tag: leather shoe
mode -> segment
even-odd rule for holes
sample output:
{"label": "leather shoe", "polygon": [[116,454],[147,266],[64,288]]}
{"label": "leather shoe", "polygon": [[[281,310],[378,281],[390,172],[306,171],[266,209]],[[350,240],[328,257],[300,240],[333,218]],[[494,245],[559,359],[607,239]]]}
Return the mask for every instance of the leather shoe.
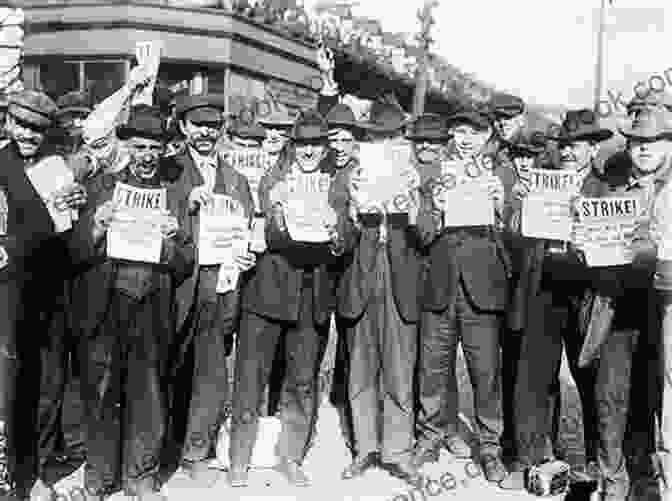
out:
{"label": "leather shoe", "polygon": [[284,475],[289,483],[297,487],[307,487],[311,485],[311,480],[302,467],[297,462],[289,460],[282,460],[276,468],[277,471]]}
{"label": "leather shoe", "polygon": [[190,478],[200,487],[205,488],[209,488],[215,485],[221,476],[220,472],[214,469],[209,468],[208,462],[204,461],[184,461],[184,467],[189,474]]}
{"label": "leather shoe", "polygon": [[230,468],[228,475],[229,482],[232,487],[248,487],[248,468]]}
{"label": "leather shoe", "polygon": [[356,459],[347,467],[346,467],[342,473],[342,477],[345,481],[362,475],[369,469],[377,465],[378,461],[377,453],[373,452],[363,457]]}
{"label": "leather shoe", "polygon": [[454,435],[450,437],[443,440],[446,449],[452,454],[456,457],[462,459],[466,459],[470,458],[472,454],[471,447],[458,435]]}
{"label": "leather shoe", "polygon": [[418,468],[410,462],[395,462],[393,463],[384,463],[380,466],[391,475],[404,481],[410,485],[421,490],[424,485],[424,479]]}
{"label": "leather shoe", "polygon": [[507,477],[508,473],[504,465],[499,456],[492,454],[482,454],[480,460],[485,478],[490,482],[500,483]]}
{"label": "leather shoe", "polygon": [[439,461],[440,457],[440,452],[439,447],[435,444],[430,443],[426,444],[418,444],[413,452],[413,461],[414,465],[418,468],[422,467],[426,463],[435,463]]}

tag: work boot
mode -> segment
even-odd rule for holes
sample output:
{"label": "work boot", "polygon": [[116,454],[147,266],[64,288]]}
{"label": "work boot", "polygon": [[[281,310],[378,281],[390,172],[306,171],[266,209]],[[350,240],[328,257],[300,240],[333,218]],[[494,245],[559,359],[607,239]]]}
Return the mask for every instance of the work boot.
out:
{"label": "work boot", "polygon": [[440,457],[440,443],[436,443],[430,440],[421,440],[416,445],[413,451],[413,455],[412,460],[416,467],[421,468],[426,463],[435,463],[439,461]]}
{"label": "work boot", "polygon": [[300,464],[298,462],[290,460],[281,460],[281,461],[276,468],[287,480],[291,485],[298,487],[307,487],[311,485],[311,480]]}
{"label": "work boot", "polygon": [[368,470],[378,464],[378,456],[377,452],[372,452],[363,457],[357,458],[342,472],[342,479],[347,480],[352,479],[363,475]]}
{"label": "work boot", "polygon": [[382,462],[381,467],[391,475],[404,481],[413,487],[420,489],[424,486],[424,478],[416,465],[410,460],[406,461],[389,462]]}
{"label": "work boot", "polygon": [[520,491],[525,490],[525,471],[529,467],[520,461],[515,461],[511,466],[509,473],[504,479],[499,482],[499,487],[505,490],[515,490]]}
{"label": "work boot", "polygon": [[480,463],[485,477],[489,482],[500,483],[507,477],[508,473],[499,455],[490,453],[482,453],[480,457]]}
{"label": "work boot", "polygon": [[471,448],[461,437],[462,436],[456,434],[447,438],[443,441],[446,449],[453,455],[457,458],[464,459],[469,459],[472,453]]}
{"label": "work boot", "polygon": [[229,482],[231,486],[235,488],[240,487],[248,487],[248,467],[237,467],[231,466],[229,472]]}

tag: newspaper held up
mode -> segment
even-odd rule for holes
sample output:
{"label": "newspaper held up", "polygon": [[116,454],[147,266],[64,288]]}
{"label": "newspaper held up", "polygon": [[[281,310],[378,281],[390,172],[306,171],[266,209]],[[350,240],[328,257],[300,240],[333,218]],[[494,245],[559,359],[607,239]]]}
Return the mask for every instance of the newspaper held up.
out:
{"label": "newspaper held up", "polygon": [[305,173],[294,168],[287,179],[288,191],[288,199],[285,208],[285,219],[290,236],[293,240],[298,242],[325,243],[331,240],[329,228],[336,225],[336,214],[329,202],[329,195],[331,183],[331,178],[328,173],[317,172]]}
{"label": "newspaper held up", "polygon": [[522,202],[521,229],[524,236],[534,238],[564,241],[569,241],[571,237],[573,224],[572,215],[572,199],[578,195],[583,178],[576,173],[563,171],[555,171],[547,169],[532,169],[525,170],[525,176],[521,176],[521,181],[531,190]]}
{"label": "newspaper held up", "polygon": [[263,176],[267,171],[271,163],[269,154],[260,148],[256,147],[252,148],[240,147],[236,147],[229,150],[225,153],[225,159],[232,167],[247,179],[253,199],[256,213],[261,211],[258,193],[260,181]]}
{"label": "newspaper held up", "polygon": [[479,166],[477,176],[467,175],[466,170],[469,165],[479,165],[473,161],[468,164],[461,162],[443,162],[442,167],[442,173],[439,184],[433,188],[433,195],[434,203],[442,210],[445,227],[460,227],[489,226],[495,224],[495,205],[490,193],[490,181],[495,175],[489,170]]}
{"label": "newspaper held up", "polygon": [[640,208],[640,203],[638,199],[625,197],[603,198],[587,198],[580,198],[578,203],[579,221],[574,224],[572,240],[576,247],[582,250],[585,256],[587,265],[591,267],[615,266],[631,263],[633,258],[631,247],[635,229],[639,220]]}
{"label": "newspaper held up", "polygon": [[46,157],[30,168],[25,172],[35,190],[42,199],[51,217],[55,227],[56,232],[61,233],[72,228],[72,223],[77,217],[77,210],[69,209],[62,210],[57,207],[56,200],[59,192],[71,185],[75,182],[74,175],[72,171],[67,165],[62,157],[54,155]]}
{"label": "newspaper held up", "polygon": [[389,213],[407,213],[411,192],[417,188],[420,182],[419,175],[412,161],[411,148],[409,142],[389,141],[378,143],[360,145],[360,165],[353,175],[350,185],[351,195],[361,213],[377,212],[383,210]]}
{"label": "newspaper held up", "polygon": [[151,106],[153,101],[153,94],[158,73],[163,46],[163,42],[158,39],[153,41],[145,41],[136,43],[135,52],[136,58],[140,66],[144,67],[146,74],[150,76],[150,82],[138,95],[134,97],[133,105],[145,104]]}
{"label": "newspaper held up", "polygon": [[107,234],[107,254],[109,258],[137,262],[152,263],[156,264],[160,263],[163,240],[161,226],[171,224],[176,226],[177,222],[175,217],[170,215],[167,209],[167,194],[165,188],[139,188],[123,183],[116,183],[113,198],[117,206],[115,217],[111,224]]}
{"label": "newspaper held up", "polygon": [[245,213],[243,205],[237,200],[227,195],[219,194],[213,194],[212,202],[205,206],[201,207],[199,219],[198,265],[231,265],[237,252],[247,252],[250,236],[248,219]]}

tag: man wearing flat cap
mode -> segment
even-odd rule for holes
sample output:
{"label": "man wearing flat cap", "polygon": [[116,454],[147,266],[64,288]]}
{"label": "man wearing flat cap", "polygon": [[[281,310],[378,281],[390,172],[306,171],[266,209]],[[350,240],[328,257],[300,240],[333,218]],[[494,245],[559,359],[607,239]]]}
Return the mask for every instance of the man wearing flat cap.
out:
{"label": "man wearing flat cap", "polygon": [[[554,458],[560,405],[560,390],[559,373],[563,343],[568,358],[570,371],[577,385],[582,405],[586,456],[586,478],[591,479],[598,474],[598,418],[595,394],[597,372],[594,367],[580,368],[578,361],[582,342],[579,332],[579,306],[590,283],[585,265],[574,247],[568,243],[537,239],[529,240],[529,246],[524,249],[510,320],[515,329],[523,330],[515,388],[514,413],[517,460],[512,467],[513,475],[500,485],[504,488],[522,488],[522,470],[531,464],[538,464],[546,459]],[[560,163],[558,167],[574,175],[574,184],[567,189],[571,197],[581,196],[595,180],[594,161],[599,151],[600,143],[612,137],[613,132],[600,126],[597,115],[590,109],[568,111],[562,125],[553,135],[560,148]],[[528,191],[524,174],[513,189],[518,199],[524,201]],[[517,213],[512,219],[520,224],[520,217]]]}
{"label": "man wearing flat cap", "polygon": [[[182,453],[182,466],[187,470],[194,482],[202,486],[212,486],[217,480],[219,471],[209,469],[210,451],[214,448],[218,432],[228,413],[229,386],[227,360],[231,352],[239,313],[239,293],[247,279],[247,272],[255,266],[256,254],[247,252],[236,256],[235,265],[242,275],[233,290],[218,293],[218,277],[221,263],[202,262],[200,256],[194,272],[179,289],[177,294],[178,306],[177,330],[179,337],[179,364],[185,363],[185,356],[193,357],[193,372],[189,390],[190,398],[186,420],[186,435]],[[198,235],[200,230],[200,214],[208,209],[219,199],[229,200],[232,212],[249,221],[254,215],[254,204],[247,179],[233,168],[217,150],[216,145],[223,132],[224,97],[219,95],[178,96],[175,110],[179,128],[185,138],[186,149],[171,158],[180,174],[173,183],[189,202],[180,208],[186,227],[191,234]],[[182,411],[175,407],[174,414],[177,420]]]}
{"label": "man wearing flat cap", "polygon": [[[119,139],[126,142],[131,159],[129,165],[119,172],[106,174],[89,182],[89,202],[75,229],[74,259],[84,270],[75,280],[72,289],[73,305],[86,310],[78,313],[81,367],[81,390],[85,411],[87,461],[84,480],[87,500],[100,500],[122,488],[126,493],[145,501],[165,499],[159,492],[159,456],[164,442],[168,420],[167,389],[170,350],[175,336],[176,309],[174,299],[177,287],[191,276],[194,265],[195,249],[183,209],[186,204],[184,193],[161,181],[158,168],[166,137],[162,119],[157,109],[144,105],[132,108],[128,122],[117,129]],[[128,256],[126,260],[113,257],[111,241],[114,224],[142,211],[146,216],[159,217],[161,245],[158,262],[150,262]],[[149,207],[131,202],[139,200],[155,201]]]}
{"label": "man wearing flat cap", "polygon": [[[278,468],[291,484],[304,487],[311,482],[302,465],[313,440],[319,404],[318,377],[328,338],[331,315],[334,303],[334,278],[330,267],[337,266],[345,247],[347,210],[337,204],[346,198],[341,192],[346,188],[334,182],[332,165],[327,159],[328,127],[323,118],[315,112],[307,111],[298,117],[290,135],[292,154],[287,157],[288,164],[266,174],[273,179],[261,181],[260,204],[266,216],[266,240],[268,249],[260,258],[253,276],[242,294],[242,313],[236,350],[236,364],[230,451],[230,483],[239,487],[247,485],[248,470],[259,424],[259,410],[279,343],[283,337],[287,367],[279,418],[283,425],[276,451],[280,461]],[[319,202],[324,209],[322,233],[311,237],[297,232],[290,207],[296,204],[296,190],[309,190],[312,196],[319,197]]]}
{"label": "man wearing flat cap", "polygon": [[[503,314],[508,303],[510,266],[510,258],[502,243],[500,234],[503,200],[502,181],[493,173],[494,161],[485,154],[494,133],[492,119],[485,111],[471,108],[457,111],[446,119],[453,138],[453,154],[442,166],[441,176],[430,178],[424,190],[429,192],[434,212],[433,217],[419,220],[419,230],[430,257],[420,302],[422,311],[419,381],[421,410],[418,419],[421,436],[417,453],[419,461],[436,458],[438,449],[442,446],[457,457],[470,457],[471,450],[458,432],[458,391],[455,368],[458,342],[462,342],[474,389],[476,419],[478,424],[479,450],[478,455],[487,479],[497,482],[507,474],[501,460],[500,436],[502,432],[500,378],[499,337]],[[462,227],[444,224],[443,206],[458,183],[484,191],[492,208],[495,225]]]}
{"label": "man wearing flat cap", "polygon": [[[47,96],[39,92],[27,90],[13,94],[9,101],[6,129],[11,143],[0,151],[3,168],[0,173],[0,190],[4,199],[5,217],[0,239],[0,295],[6,306],[2,308],[3,334],[1,362],[3,385],[3,414],[0,418],[3,437],[2,468],[6,475],[7,437],[9,433],[10,455],[19,460],[9,471],[19,493],[25,493],[32,488],[31,496],[50,491],[40,479],[41,470],[38,458],[37,420],[40,377],[40,351],[48,343],[49,319],[58,308],[64,282],[70,269],[67,248],[69,231],[58,223],[68,212],[81,207],[86,200],[86,193],[77,183],[65,181],[65,185],[49,187],[45,179],[37,180],[33,174],[53,167],[59,176],[68,171],[63,157],[47,155],[45,151],[46,130],[52,125],[56,104]],[[13,397],[14,377],[21,380],[23,390]],[[22,417],[15,422],[9,419],[11,414]],[[31,336],[20,336],[20,332],[31,332]],[[5,475],[5,486],[10,481]]]}

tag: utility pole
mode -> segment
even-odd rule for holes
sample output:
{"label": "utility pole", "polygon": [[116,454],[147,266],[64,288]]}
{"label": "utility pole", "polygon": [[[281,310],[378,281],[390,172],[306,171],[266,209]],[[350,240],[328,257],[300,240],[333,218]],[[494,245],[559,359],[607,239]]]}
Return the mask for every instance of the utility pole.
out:
{"label": "utility pole", "polygon": [[[594,109],[597,114],[599,112],[600,101],[602,97],[604,72],[604,62],[606,46],[604,38],[605,38],[606,24],[606,4],[607,0],[600,0],[601,3],[599,15],[599,22],[597,44],[597,58],[595,68],[595,72],[594,104]],[[612,4],[612,0],[608,0],[610,5]]]}
{"label": "utility pole", "polygon": [[430,50],[433,41],[430,34],[431,27],[436,23],[431,11],[438,5],[438,0],[426,0],[424,6],[418,11],[417,16],[420,23],[420,31],[417,37],[421,50],[421,55],[418,67],[416,71],[416,78],[412,113],[414,118],[420,115],[424,112],[425,99],[429,85],[428,78],[428,70]]}

